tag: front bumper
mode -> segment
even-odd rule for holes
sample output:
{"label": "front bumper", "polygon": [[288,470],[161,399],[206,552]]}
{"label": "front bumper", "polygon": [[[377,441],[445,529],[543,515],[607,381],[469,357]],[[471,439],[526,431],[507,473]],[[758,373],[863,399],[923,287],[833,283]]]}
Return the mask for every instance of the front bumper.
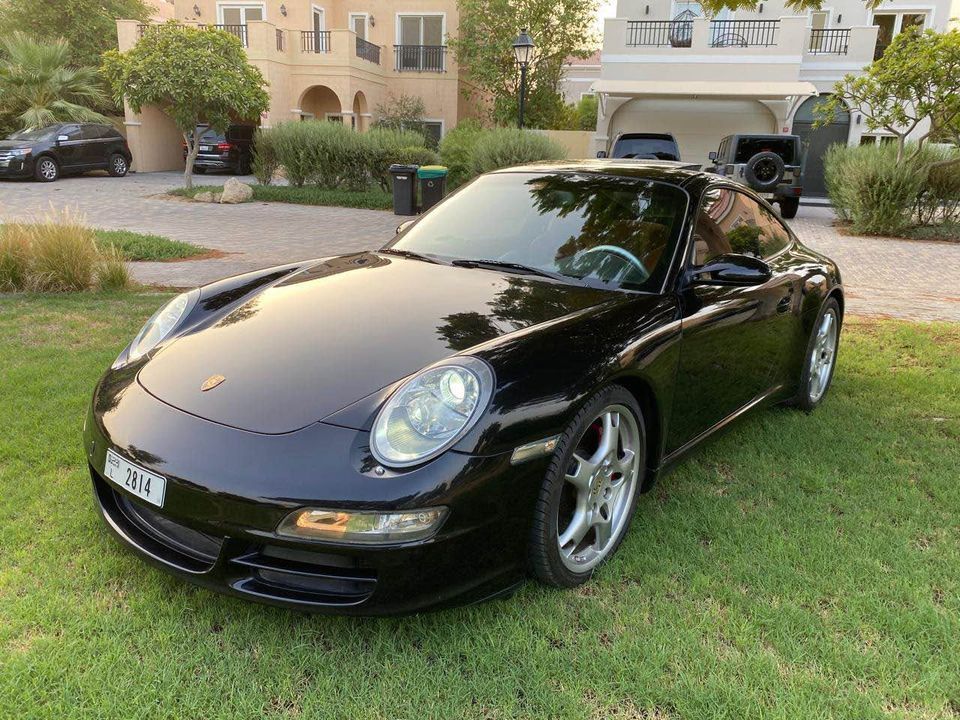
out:
{"label": "front bumper", "polygon": [[[396,614],[483,600],[511,589],[523,580],[525,551],[535,499],[548,459],[511,467],[508,455],[478,457],[449,452],[420,468],[377,476],[364,432],[317,423],[294,434],[262,435],[233,429],[183,413],[153,398],[134,381],[116,396],[98,391],[85,425],[84,442],[99,510],[110,529],[122,542],[152,564],[208,588],[262,602],[317,612],[366,615]],[[390,510],[434,506],[448,506],[449,516],[434,537],[418,542],[373,547],[278,536],[274,528],[293,509],[308,506]],[[102,476],[107,448],[167,478],[167,489],[162,510],[143,503]]]}
{"label": "front bumper", "polygon": [[34,167],[33,163],[32,156],[20,156],[0,157],[0,177],[28,177],[32,176]]}

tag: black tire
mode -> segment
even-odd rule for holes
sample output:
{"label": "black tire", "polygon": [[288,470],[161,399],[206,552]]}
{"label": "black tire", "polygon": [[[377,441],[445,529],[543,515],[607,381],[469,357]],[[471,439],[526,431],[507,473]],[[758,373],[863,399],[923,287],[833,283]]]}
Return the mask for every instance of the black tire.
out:
{"label": "black tire", "polygon": [[751,188],[760,191],[773,191],[783,178],[785,170],[783,159],[774,152],[765,151],[756,154],[747,161],[744,170],[744,177]]}
{"label": "black tire", "polygon": [[206,174],[207,170],[207,168],[203,167],[199,167],[195,166],[192,173],[200,175]]}
{"label": "black tire", "polygon": [[799,198],[780,198],[778,202],[781,217],[785,219],[791,219],[795,218],[799,208],[800,203]]}
{"label": "black tire", "polygon": [[[835,298],[830,297],[823,303],[812,328],[802,361],[802,368],[800,385],[794,404],[801,409],[808,413],[812,412],[823,400],[829,390],[835,370],[842,325],[842,316],[840,311],[839,304]],[[829,370],[822,388],[816,387],[814,379],[814,366],[812,359],[818,340],[818,333],[827,314],[832,314],[836,325],[836,335]]]}
{"label": "black tire", "polygon": [[129,172],[129,165],[125,157],[119,153],[115,153],[110,156],[108,163],[108,172],[111,177],[123,177]]}
{"label": "black tire", "polygon": [[35,163],[34,176],[37,181],[42,182],[52,182],[57,180],[60,176],[60,169],[59,165],[53,157],[46,155],[36,159]]}
{"label": "black tire", "polygon": [[[578,586],[589,580],[596,568],[615,554],[629,529],[646,472],[646,434],[643,414],[633,395],[620,385],[609,385],[599,391],[581,407],[559,439],[535,506],[527,557],[530,572],[538,581],[554,587],[569,588]],[[632,497],[626,511],[626,518],[621,530],[599,564],[584,572],[574,572],[562,562],[558,540],[558,515],[565,482],[565,471],[570,465],[578,443],[600,411],[613,404],[626,407],[633,415],[639,431],[639,450],[635,459],[639,468]]]}

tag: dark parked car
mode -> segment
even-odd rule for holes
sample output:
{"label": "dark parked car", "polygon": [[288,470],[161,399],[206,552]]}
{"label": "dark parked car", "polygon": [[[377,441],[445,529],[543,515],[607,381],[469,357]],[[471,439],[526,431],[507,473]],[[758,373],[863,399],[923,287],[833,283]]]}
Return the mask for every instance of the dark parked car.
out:
{"label": "dark parked car", "polygon": [[[198,126],[196,131],[200,137],[200,151],[194,164],[194,172],[202,174],[210,170],[225,170],[237,175],[245,175],[251,173],[255,131],[255,127],[243,125],[230,125],[225,134],[218,132],[207,126]],[[188,151],[184,145],[184,159]]]}
{"label": "dark parked car", "polygon": [[406,612],[493,597],[517,586],[528,572],[547,584],[569,588],[584,582],[619,547],[642,494],[688,451],[753,408],[788,401],[809,412],[822,401],[832,379],[844,303],[837,265],[802,244],[755,192],[717,176],[662,163],[591,161],[504,169],[480,177],[410,223],[382,250],[301,262],[229,278],[175,297],[153,316],[100,380],[85,422],[84,445],[99,509],[114,534],[145,559],[194,583],[253,600],[317,611],[363,614]]}
{"label": "dark parked car", "polygon": [[[617,136],[609,153],[610,158],[621,159],[648,159],[670,161],[680,161],[680,153],[678,145],[674,137],[668,133],[622,133]],[[602,151],[597,155],[601,158],[607,157],[608,153]]]}
{"label": "dark parked car", "polygon": [[746,185],[771,202],[776,202],[779,206],[782,217],[789,219],[796,217],[802,193],[801,179],[802,173],[801,143],[798,135],[733,135],[723,138],[718,151],[710,153],[709,158],[713,164],[712,171]]}
{"label": "dark parked car", "polygon": [[126,175],[132,161],[132,156],[125,138],[111,125],[90,123],[62,123],[35,130],[26,130],[15,133],[0,142],[0,177],[31,177],[43,182],[53,182],[62,175],[77,174],[92,170],[105,169],[113,176],[120,177]]}

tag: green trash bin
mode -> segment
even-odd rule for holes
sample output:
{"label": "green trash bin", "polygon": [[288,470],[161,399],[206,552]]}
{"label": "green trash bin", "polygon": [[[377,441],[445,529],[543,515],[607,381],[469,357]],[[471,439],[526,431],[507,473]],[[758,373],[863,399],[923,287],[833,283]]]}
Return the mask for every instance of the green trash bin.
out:
{"label": "green trash bin", "polygon": [[421,211],[426,211],[441,200],[445,193],[445,182],[448,171],[446,167],[438,165],[422,166],[417,170],[417,176],[420,184],[421,204]]}

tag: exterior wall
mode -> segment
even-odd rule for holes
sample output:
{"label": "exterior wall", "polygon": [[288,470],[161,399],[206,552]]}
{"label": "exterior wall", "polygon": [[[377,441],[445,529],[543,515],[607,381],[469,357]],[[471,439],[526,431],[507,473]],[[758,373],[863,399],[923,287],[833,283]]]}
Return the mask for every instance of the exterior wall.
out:
{"label": "exterior wall", "polygon": [[557,142],[565,148],[568,159],[583,159],[595,157],[591,150],[592,131],[572,131],[550,130],[531,130],[531,132],[536,132],[544,135]]}
{"label": "exterior wall", "polygon": [[[247,55],[250,62],[261,70],[269,85],[270,107],[260,120],[263,127],[314,115],[321,120],[329,113],[340,115],[344,123],[365,131],[375,119],[377,105],[402,94],[420,97],[425,104],[425,119],[442,123],[443,133],[453,128],[461,117],[477,115],[476,105],[463,97],[464,82],[452,52],[444,54],[444,72],[397,70],[394,46],[399,43],[399,15],[436,15],[442,18],[444,40],[456,31],[459,19],[456,0],[406,0],[402,3],[374,0],[174,0],[173,18],[184,24],[221,25],[223,5],[260,6],[263,10],[263,20],[246,22]],[[141,171],[181,168],[183,164],[179,136],[169,119],[152,109],[137,116],[127,109],[126,122],[132,145],[136,144],[134,167]],[[349,28],[351,14],[366,15],[366,40],[380,47],[380,64],[357,55],[357,35]],[[329,46],[324,53],[304,45],[303,31],[313,31],[313,9],[323,10],[323,29],[329,32]],[[128,50],[138,40],[138,23],[121,19],[117,24],[120,50]],[[178,137],[174,147],[169,147],[173,133]]]}
{"label": "exterior wall", "polygon": [[560,85],[560,91],[566,104],[576,104],[584,94],[592,94],[592,84],[601,77],[601,66],[599,60],[599,53],[583,61],[574,61],[566,63],[563,67]]}

